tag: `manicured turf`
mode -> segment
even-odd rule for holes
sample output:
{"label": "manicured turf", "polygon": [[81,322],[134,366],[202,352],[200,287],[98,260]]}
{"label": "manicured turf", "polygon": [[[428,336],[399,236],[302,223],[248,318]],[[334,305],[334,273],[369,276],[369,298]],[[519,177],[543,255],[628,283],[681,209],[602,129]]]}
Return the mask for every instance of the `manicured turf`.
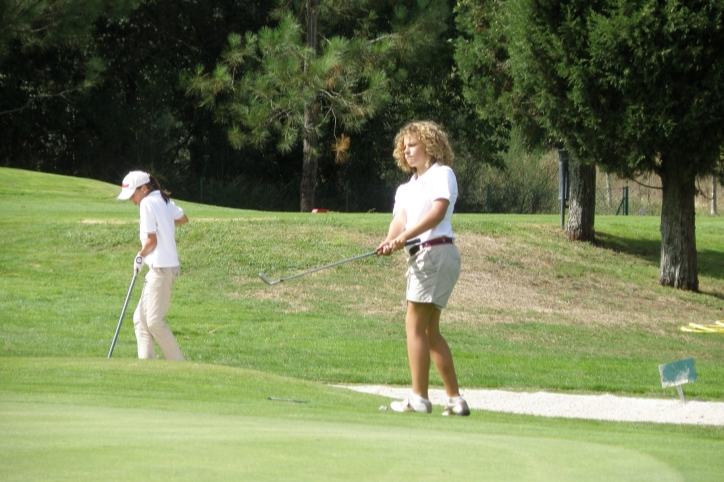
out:
{"label": "manicured turf", "polygon": [[[445,479],[535,481],[584,480],[668,480],[719,481],[724,470],[724,428],[543,419],[476,411],[468,419],[406,414],[378,410],[387,400],[329,386],[338,383],[409,384],[402,321],[403,257],[371,258],[270,288],[257,278],[259,270],[277,278],[371,250],[385,233],[390,214],[311,214],[240,211],[180,202],[192,221],[177,231],[183,273],[175,289],[169,322],[190,362],[136,361],[131,315],[141,289],[134,292],[113,359],[105,359],[131,277],[132,256],[138,251],[137,206],[115,201],[118,187],[87,180],[0,168],[0,480],[438,480]],[[681,333],[680,325],[723,318],[724,266],[724,221],[718,218],[696,219],[702,293],[680,292],[657,286],[658,219],[642,217],[596,219],[600,245],[572,244],[557,232],[555,216],[456,215],[454,220],[468,268],[499,284],[469,281],[458,288],[443,329],[452,348],[463,388],[499,388],[676,397],[675,390],[662,391],[657,373],[658,364],[689,357],[696,358],[699,381],[686,387],[687,397],[724,400],[722,337]],[[514,296],[497,306],[474,301],[502,286]],[[303,400],[308,403],[271,402],[268,397]],[[539,305],[524,306],[528,297],[542,300]]]}
{"label": "manicured turf", "polygon": [[[0,411],[0,464],[4,481],[73,480],[190,480],[428,480],[453,479],[491,481],[640,481],[719,480],[724,466],[721,455],[724,445],[720,431],[704,428],[605,423],[510,416],[475,411],[470,418],[441,418],[439,408],[431,415],[397,414],[377,409],[388,400],[310,382],[305,382],[234,368],[190,363],[24,358],[2,359]],[[270,402],[268,396],[300,400],[308,403]]]}

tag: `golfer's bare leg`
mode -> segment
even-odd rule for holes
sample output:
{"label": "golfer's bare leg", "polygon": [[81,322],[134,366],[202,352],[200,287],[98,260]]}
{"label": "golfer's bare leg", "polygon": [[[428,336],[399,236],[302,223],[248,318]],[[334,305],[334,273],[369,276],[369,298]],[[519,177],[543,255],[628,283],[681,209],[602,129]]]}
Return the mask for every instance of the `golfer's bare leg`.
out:
{"label": "golfer's bare leg", "polygon": [[446,341],[439,331],[439,324],[441,311],[433,306],[433,311],[427,329],[427,334],[432,360],[444,384],[447,396],[452,398],[459,396],[459,388],[453,360],[452,354]]}
{"label": "golfer's bare leg", "polygon": [[430,304],[410,302],[408,300],[408,306],[406,318],[406,331],[408,355],[408,359],[410,367],[413,393],[425,399],[429,399],[428,389],[429,385],[430,353],[430,347],[428,341],[427,328],[434,305]]}

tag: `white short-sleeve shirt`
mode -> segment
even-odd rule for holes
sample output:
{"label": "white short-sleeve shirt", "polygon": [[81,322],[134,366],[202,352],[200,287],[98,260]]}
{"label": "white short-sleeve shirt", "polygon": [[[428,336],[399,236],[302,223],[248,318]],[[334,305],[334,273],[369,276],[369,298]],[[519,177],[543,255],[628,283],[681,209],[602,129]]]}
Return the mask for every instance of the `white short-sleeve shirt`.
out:
{"label": "white short-sleeve shirt", "polygon": [[449,203],[444,219],[434,228],[423,233],[419,237],[422,242],[431,239],[443,236],[454,238],[451,221],[455,203],[458,196],[458,189],[456,177],[452,169],[448,166],[443,166],[435,163],[421,176],[413,175],[409,182],[399,186],[396,193],[393,214],[403,209],[406,211],[406,229],[415,225],[431,210],[433,202],[438,199],[447,199]]}
{"label": "white short-sleeve shirt", "polygon": [[152,268],[165,268],[176,267],[180,265],[175,240],[175,220],[182,218],[184,214],[183,210],[171,200],[166,204],[159,190],[155,190],[148,194],[140,203],[140,238],[143,245],[149,234],[156,234],[157,246],[145,259],[145,264]]}

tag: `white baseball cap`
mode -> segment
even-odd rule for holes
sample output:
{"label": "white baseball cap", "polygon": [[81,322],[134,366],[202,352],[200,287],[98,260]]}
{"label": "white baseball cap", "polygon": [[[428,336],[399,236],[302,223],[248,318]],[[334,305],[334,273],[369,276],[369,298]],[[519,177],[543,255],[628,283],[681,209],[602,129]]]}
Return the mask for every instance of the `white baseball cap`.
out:
{"label": "white baseball cap", "polygon": [[137,188],[150,182],[149,174],[142,171],[130,171],[122,181],[122,192],[118,195],[117,200],[128,200],[133,194]]}

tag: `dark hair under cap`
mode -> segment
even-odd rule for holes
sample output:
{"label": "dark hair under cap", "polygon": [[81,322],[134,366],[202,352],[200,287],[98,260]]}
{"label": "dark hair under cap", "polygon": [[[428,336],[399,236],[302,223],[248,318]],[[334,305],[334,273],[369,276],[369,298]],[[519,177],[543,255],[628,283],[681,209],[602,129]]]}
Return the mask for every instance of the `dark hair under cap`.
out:
{"label": "dark hair under cap", "polygon": [[161,194],[164,200],[167,205],[170,200],[170,192],[164,191],[161,187],[159,181],[152,175],[149,172],[148,174],[150,182],[146,184],[149,187],[149,191],[152,192],[156,190],[160,191]]}

